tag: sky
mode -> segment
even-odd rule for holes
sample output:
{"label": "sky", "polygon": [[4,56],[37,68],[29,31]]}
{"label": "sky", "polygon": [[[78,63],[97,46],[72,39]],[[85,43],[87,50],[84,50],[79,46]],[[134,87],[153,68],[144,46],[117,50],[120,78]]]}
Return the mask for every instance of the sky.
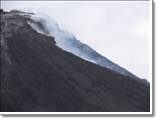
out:
{"label": "sky", "polygon": [[39,13],[47,15],[51,17],[58,23],[61,28],[70,32],[74,34],[76,38],[90,46],[98,52],[112,61],[118,64],[139,77],[144,78],[150,80],[149,75],[150,71],[149,70],[149,44],[151,39],[149,39],[149,1],[122,1],[90,2],[68,2],[36,1],[1,1],[1,7],[5,10],[10,10],[15,9],[32,12]]}

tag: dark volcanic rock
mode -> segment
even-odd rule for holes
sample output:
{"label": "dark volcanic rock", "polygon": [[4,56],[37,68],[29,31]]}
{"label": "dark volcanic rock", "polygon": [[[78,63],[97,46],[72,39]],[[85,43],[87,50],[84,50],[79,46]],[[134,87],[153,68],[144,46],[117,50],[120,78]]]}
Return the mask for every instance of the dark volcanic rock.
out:
{"label": "dark volcanic rock", "polygon": [[145,85],[147,84],[141,80],[132,79],[130,78],[94,64],[86,61],[76,56],[61,49],[55,45],[55,39],[38,33],[31,28],[27,23],[28,17],[22,16],[16,13],[12,12],[4,14],[1,14],[1,91],[1,111],[6,112],[24,112],[22,111],[33,112],[45,111],[49,112],[64,111],[64,112],[71,111],[71,112],[78,111],[80,112],[85,111],[116,112],[127,111],[131,112],[142,111],[150,111],[149,99],[150,95],[149,94],[149,85]]}

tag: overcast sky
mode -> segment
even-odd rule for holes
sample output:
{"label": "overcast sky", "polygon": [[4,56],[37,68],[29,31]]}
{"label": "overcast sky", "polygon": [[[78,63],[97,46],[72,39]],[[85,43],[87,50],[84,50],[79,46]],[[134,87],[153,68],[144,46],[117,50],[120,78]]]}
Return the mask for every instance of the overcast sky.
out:
{"label": "overcast sky", "polygon": [[114,62],[127,69],[136,75],[142,78],[146,78],[149,80],[149,39],[149,28],[148,30],[149,22],[149,1],[129,1],[123,2],[121,1],[117,2],[113,1],[109,2],[110,1],[104,2],[51,2],[53,1],[44,2],[40,1],[36,2],[32,1],[26,2],[23,1],[19,2],[11,1],[13,2],[7,1],[2,1],[1,7],[6,10],[16,9],[20,10],[46,14],[56,20],[61,27],[66,30],[72,33],[81,41],[89,45],[101,54]]}

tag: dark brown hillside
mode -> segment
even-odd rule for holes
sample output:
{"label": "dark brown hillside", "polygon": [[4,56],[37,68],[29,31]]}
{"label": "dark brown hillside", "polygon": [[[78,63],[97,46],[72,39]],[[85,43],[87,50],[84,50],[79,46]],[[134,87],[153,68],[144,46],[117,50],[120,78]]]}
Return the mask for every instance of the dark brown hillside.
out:
{"label": "dark brown hillside", "polygon": [[105,112],[122,112],[120,111],[129,112],[134,112],[138,111],[142,112],[150,110],[149,103],[149,83],[148,85],[141,80],[132,79],[92,63],[86,61],[76,56],[61,49],[55,45],[55,38],[46,36],[38,33],[31,28],[27,23],[28,18],[26,18],[15,13],[3,13],[2,11],[1,16],[1,112],[40,112],[38,111],[46,112],[65,112],[69,111],[72,112],[76,111],[80,112],[84,111],[86,112],[91,111],[98,112],[96,111]]}

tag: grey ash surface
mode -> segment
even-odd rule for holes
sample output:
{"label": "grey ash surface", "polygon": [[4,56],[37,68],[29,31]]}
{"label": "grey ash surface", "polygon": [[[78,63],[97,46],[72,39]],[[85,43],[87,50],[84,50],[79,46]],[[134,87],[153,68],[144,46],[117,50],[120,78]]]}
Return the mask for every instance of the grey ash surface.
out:
{"label": "grey ash surface", "polygon": [[38,33],[31,28],[27,23],[28,17],[21,16],[13,12],[1,12],[1,82],[1,111],[4,112],[84,112],[128,112],[141,112],[150,111],[150,99],[150,90],[149,83],[122,75],[113,71],[89,62],[82,59],[57,47],[55,43],[55,38],[46,36]]}

